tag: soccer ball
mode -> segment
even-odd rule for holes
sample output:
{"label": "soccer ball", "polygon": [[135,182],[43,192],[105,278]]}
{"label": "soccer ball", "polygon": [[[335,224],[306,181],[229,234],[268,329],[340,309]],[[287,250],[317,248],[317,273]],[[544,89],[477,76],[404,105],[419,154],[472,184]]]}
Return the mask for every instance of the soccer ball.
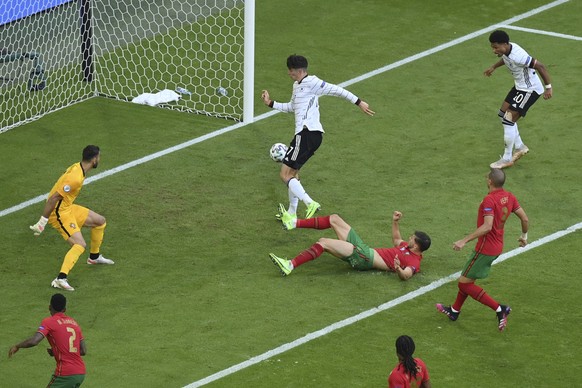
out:
{"label": "soccer ball", "polygon": [[282,162],[288,148],[285,144],[281,143],[274,143],[270,150],[270,156],[274,162]]}

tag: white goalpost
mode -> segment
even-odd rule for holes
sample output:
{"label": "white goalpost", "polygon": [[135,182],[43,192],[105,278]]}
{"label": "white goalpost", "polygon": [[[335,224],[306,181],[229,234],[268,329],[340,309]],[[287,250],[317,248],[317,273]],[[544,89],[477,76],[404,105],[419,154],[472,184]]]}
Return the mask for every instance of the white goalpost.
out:
{"label": "white goalpost", "polygon": [[158,104],[160,107],[248,122],[253,121],[254,67],[254,22],[255,0],[3,0],[0,6],[0,133],[80,101],[98,96],[130,101],[142,93],[154,93],[167,89],[179,92],[179,101]]}

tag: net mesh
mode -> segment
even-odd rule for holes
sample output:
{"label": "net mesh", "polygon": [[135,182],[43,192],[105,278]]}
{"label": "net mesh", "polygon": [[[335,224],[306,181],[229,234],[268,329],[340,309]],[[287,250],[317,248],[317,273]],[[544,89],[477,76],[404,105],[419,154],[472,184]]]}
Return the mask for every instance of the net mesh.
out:
{"label": "net mesh", "polygon": [[[102,96],[128,101],[143,93],[154,93],[164,89],[181,90],[181,98],[178,102],[161,105],[167,108],[241,120],[243,107],[244,19],[244,0],[164,0],[160,1],[124,0],[89,0],[71,2],[0,25],[0,133],[48,113],[95,96]],[[27,2],[9,0],[22,6]],[[7,19],[0,14],[0,20]]]}

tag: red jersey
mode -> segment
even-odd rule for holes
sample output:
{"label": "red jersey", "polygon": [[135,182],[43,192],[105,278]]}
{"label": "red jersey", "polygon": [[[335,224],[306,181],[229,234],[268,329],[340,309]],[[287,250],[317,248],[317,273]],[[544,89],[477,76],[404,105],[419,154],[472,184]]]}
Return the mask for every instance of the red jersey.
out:
{"label": "red jersey", "polygon": [[74,319],[61,312],[59,312],[47,318],[42,321],[38,331],[49,341],[57,364],[54,376],[64,376],[82,374],[86,373],[85,365],[80,354],[80,342],[83,338],[80,327]]}
{"label": "red jersey", "polygon": [[420,271],[420,264],[422,259],[422,255],[418,255],[410,251],[407,241],[402,241],[398,247],[386,248],[373,248],[379,254],[390,270],[395,271],[394,264],[394,260],[397,256],[400,261],[400,266],[403,268],[410,267],[413,269],[413,273],[416,273]]}
{"label": "red jersey", "polygon": [[428,369],[426,369],[426,366],[423,361],[419,358],[415,358],[414,361],[416,361],[416,377],[413,378],[411,374],[407,372],[402,363],[398,363],[394,368],[388,377],[388,388],[418,388],[424,382],[429,380]]}
{"label": "red jersey", "polygon": [[419,358],[414,358],[417,365],[417,373],[414,379],[406,370],[402,363],[400,363],[393,369],[388,378],[388,388],[416,388],[420,387],[422,383],[430,379],[429,373],[424,362]]}
{"label": "red jersey", "polygon": [[491,192],[484,198],[479,207],[477,223],[477,227],[481,226],[484,222],[484,216],[493,216],[493,222],[492,229],[485,235],[478,238],[475,249],[476,252],[482,254],[490,256],[497,256],[501,254],[503,250],[504,225],[509,215],[519,209],[520,206],[515,196],[511,193],[501,188]]}

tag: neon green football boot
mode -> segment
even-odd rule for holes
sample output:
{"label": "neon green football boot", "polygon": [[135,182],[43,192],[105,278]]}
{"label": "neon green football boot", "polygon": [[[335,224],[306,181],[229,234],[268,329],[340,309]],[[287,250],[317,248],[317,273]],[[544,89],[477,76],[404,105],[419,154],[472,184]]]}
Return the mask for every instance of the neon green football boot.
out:
{"label": "neon green football boot", "polygon": [[272,261],[279,269],[282,275],[282,276],[286,276],[290,274],[293,269],[293,266],[290,260],[284,259],[277,256],[270,252],[269,256]]}

